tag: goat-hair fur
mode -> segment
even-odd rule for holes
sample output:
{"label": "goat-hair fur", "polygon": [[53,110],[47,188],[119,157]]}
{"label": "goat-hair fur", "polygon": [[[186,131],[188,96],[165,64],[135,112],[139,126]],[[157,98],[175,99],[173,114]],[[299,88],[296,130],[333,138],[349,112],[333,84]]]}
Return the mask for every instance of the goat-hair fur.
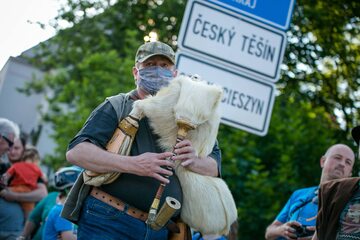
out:
{"label": "goat-hair fur", "polygon": [[[216,140],[220,120],[220,116],[218,107],[222,96],[222,89],[214,85],[209,85],[201,81],[184,76],[179,76],[171,81],[169,86],[160,90],[156,95],[134,103],[134,108],[138,108],[144,115],[148,117],[151,126],[156,134],[160,136],[159,143],[164,151],[172,151],[173,147],[176,143],[177,132],[178,128],[176,124],[177,119],[187,120],[196,126],[195,130],[190,130],[187,137],[191,142],[199,157],[206,157],[211,153]],[[183,203],[181,213],[182,219],[191,227],[199,231],[203,234],[228,234],[230,226],[237,218],[237,211],[232,195],[225,182],[220,178],[204,176],[188,170],[180,165],[180,161],[177,161],[175,170],[180,182],[183,193]]]}

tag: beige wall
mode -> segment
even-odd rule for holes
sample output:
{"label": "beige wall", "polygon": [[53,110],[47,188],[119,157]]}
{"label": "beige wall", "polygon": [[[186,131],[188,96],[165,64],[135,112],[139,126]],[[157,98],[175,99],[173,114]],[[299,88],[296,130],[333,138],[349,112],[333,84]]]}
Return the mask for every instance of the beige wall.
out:
{"label": "beige wall", "polygon": [[[28,134],[38,129],[38,126],[41,124],[40,119],[39,106],[42,106],[43,111],[46,111],[46,103],[42,95],[37,94],[28,96],[22,93],[18,92],[17,88],[22,88],[26,82],[28,82],[32,80],[35,75],[38,78],[43,77],[43,73],[37,69],[25,62],[24,59],[17,57],[18,58],[10,57],[0,72],[0,117],[5,117],[17,123],[21,128],[21,130]],[[42,157],[46,154],[51,154],[55,146],[53,140],[48,137],[52,132],[51,126],[44,125],[38,142],[37,147]]]}

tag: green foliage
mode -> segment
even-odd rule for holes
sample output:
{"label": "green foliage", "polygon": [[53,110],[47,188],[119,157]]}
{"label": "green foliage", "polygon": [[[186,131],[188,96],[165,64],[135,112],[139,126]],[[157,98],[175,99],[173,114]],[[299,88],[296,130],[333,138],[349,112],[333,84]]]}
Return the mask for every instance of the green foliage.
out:
{"label": "green foliage", "polygon": [[[219,141],[223,154],[222,172],[236,200],[239,218],[239,239],[263,239],[266,226],[271,223],[294,189],[318,184],[320,175],[319,159],[330,145],[339,142],[347,143],[351,146],[350,129],[359,122],[359,61],[360,57],[359,38],[359,22],[360,2],[347,0],[343,1],[321,1],[303,0],[298,2],[295,8],[291,27],[287,33],[288,44],[282,68],[281,78],[277,84],[278,92],[268,134],[263,138],[221,124],[219,132]],[[54,137],[58,147],[53,155],[47,157],[46,161],[55,168],[66,164],[65,155],[67,145],[81,127],[93,109],[108,96],[128,91],[134,87],[132,72],[134,57],[137,47],[144,42],[144,37],[152,31],[157,32],[159,39],[170,44],[176,49],[178,34],[186,1],[176,0],[119,0],[111,6],[108,1],[76,0],[68,0],[66,6],[61,10],[54,26],[58,29],[58,35],[49,42],[42,44],[37,56],[32,61],[48,73],[44,79],[32,82],[24,91],[28,93],[35,92],[45,92],[49,103],[49,109],[42,111],[44,121],[51,122],[55,130]],[[72,28],[62,30],[57,23],[67,21]]]}
{"label": "green foliage", "polygon": [[[132,71],[136,49],[143,43],[143,38],[151,31],[157,32],[161,40],[175,46],[179,24],[183,11],[172,11],[176,9],[184,9],[184,1],[171,1],[167,2],[157,1],[119,1],[111,7],[107,1],[86,1],[68,0],[67,5],[60,11],[57,21],[67,21],[72,28],[62,30],[59,25],[55,24],[59,31],[56,37],[41,45],[36,58],[32,59],[34,64],[38,64],[43,70],[47,71],[45,78],[34,81],[26,87],[23,91],[28,94],[32,92],[44,92],[49,102],[49,109],[42,111],[43,119],[53,125],[55,132],[53,137],[57,144],[56,152],[44,160],[55,168],[65,164],[65,154],[67,146],[93,109],[102,102],[106,97],[131,90],[134,86]],[[101,13],[93,16],[92,12]],[[164,29],[168,31],[159,31]]]}
{"label": "green foliage", "polygon": [[329,146],[337,142],[335,135],[340,130],[323,107],[313,107],[311,103],[283,95],[277,97],[269,132],[265,137],[259,137],[225,126],[221,126],[219,140],[223,153],[223,176],[232,191],[237,203],[239,218],[239,239],[263,239],[265,227],[272,222],[291,194],[295,189],[307,186],[318,185],[320,177],[320,159]]}
{"label": "green foliage", "polygon": [[[359,124],[359,95],[358,91],[360,70],[359,66],[360,56],[360,46],[359,42],[360,30],[360,17],[359,19],[360,5],[358,2],[349,0],[345,1],[319,1],[303,0],[298,2],[294,10],[293,18],[290,31],[288,33],[288,38],[289,42],[288,49],[284,62],[287,68],[279,82],[286,83],[279,88],[285,92],[294,92],[299,91],[302,96],[318,106],[324,107],[326,111],[333,114],[335,108],[337,111],[336,117],[340,117],[344,123],[345,130],[342,137],[345,138],[350,131],[351,128]],[[306,67],[298,68],[301,65]]]}
{"label": "green foliage", "polygon": [[[87,117],[95,107],[105,100],[105,97],[115,95],[121,92],[127,92],[132,88],[133,84],[130,71],[124,67],[129,64],[127,60],[119,58],[115,50],[110,51],[90,54],[75,66],[74,73],[75,77],[68,74],[70,71],[61,70],[56,76],[54,80],[62,82],[58,92],[56,98],[49,100],[52,103],[50,111],[46,115],[47,119],[53,123],[55,128],[55,133],[54,137],[58,142],[58,152],[64,153],[69,142],[74,136],[74,135],[82,126]],[[122,64],[124,68],[120,67]]]}

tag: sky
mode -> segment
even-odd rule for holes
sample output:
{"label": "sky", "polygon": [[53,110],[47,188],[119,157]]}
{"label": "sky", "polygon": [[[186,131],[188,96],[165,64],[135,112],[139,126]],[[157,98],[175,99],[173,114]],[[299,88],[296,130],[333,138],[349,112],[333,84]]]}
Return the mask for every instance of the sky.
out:
{"label": "sky", "polygon": [[[55,17],[60,6],[58,0],[0,0],[0,71],[10,56],[16,57],[24,51],[36,45],[41,42],[46,40],[55,35],[55,30],[49,25],[49,21]],[[40,22],[45,24],[45,29],[43,29],[35,22]]]}

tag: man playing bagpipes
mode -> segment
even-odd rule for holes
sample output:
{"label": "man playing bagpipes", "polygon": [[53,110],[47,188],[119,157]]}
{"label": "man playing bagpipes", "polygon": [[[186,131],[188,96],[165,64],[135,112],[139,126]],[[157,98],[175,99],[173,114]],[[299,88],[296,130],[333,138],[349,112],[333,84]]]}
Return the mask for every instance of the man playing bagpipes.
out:
{"label": "man playing bagpipes", "polygon": [[[171,232],[180,230],[173,222],[178,220],[181,209],[176,211],[170,221],[158,230],[154,230],[146,221],[155,196],[161,182],[165,187],[160,199],[161,207],[167,196],[177,200],[181,206],[183,199],[183,192],[178,177],[171,169],[175,168],[174,161],[180,162],[182,167],[200,175],[216,177],[220,175],[221,161],[221,154],[217,144],[213,145],[211,153],[204,157],[199,157],[190,140],[185,139],[175,143],[173,152],[163,151],[159,144],[158,135],[154,133],[147,117],[143,117],[138,123],[138,128],[128,156],[106,151],[106,146],[116,130],[120,121],[130,114],[135,100],[141,100],[150,95],[154,95],[162,88],[168,85],[177,74],[175,67],[175,54],[171,47],[161,42],[148,42],[139,47],[135,59],[135,65],[132,70],[135,79],[136,89],[126,94],[121,94],[108,98],[93,111],[85,123],[83,127],[70,143],[66,156],[69,162],[95,173],[102,173],[116,172],[121,174],[110,183],[92,186],[84,183],[84,179],[80,177],[72,190],[66,202],[62,216],[78,224],[78,239],[122,239],[154,239],[158,240],[167,239]],[[203,199],[205,205],[208,199]]]}

